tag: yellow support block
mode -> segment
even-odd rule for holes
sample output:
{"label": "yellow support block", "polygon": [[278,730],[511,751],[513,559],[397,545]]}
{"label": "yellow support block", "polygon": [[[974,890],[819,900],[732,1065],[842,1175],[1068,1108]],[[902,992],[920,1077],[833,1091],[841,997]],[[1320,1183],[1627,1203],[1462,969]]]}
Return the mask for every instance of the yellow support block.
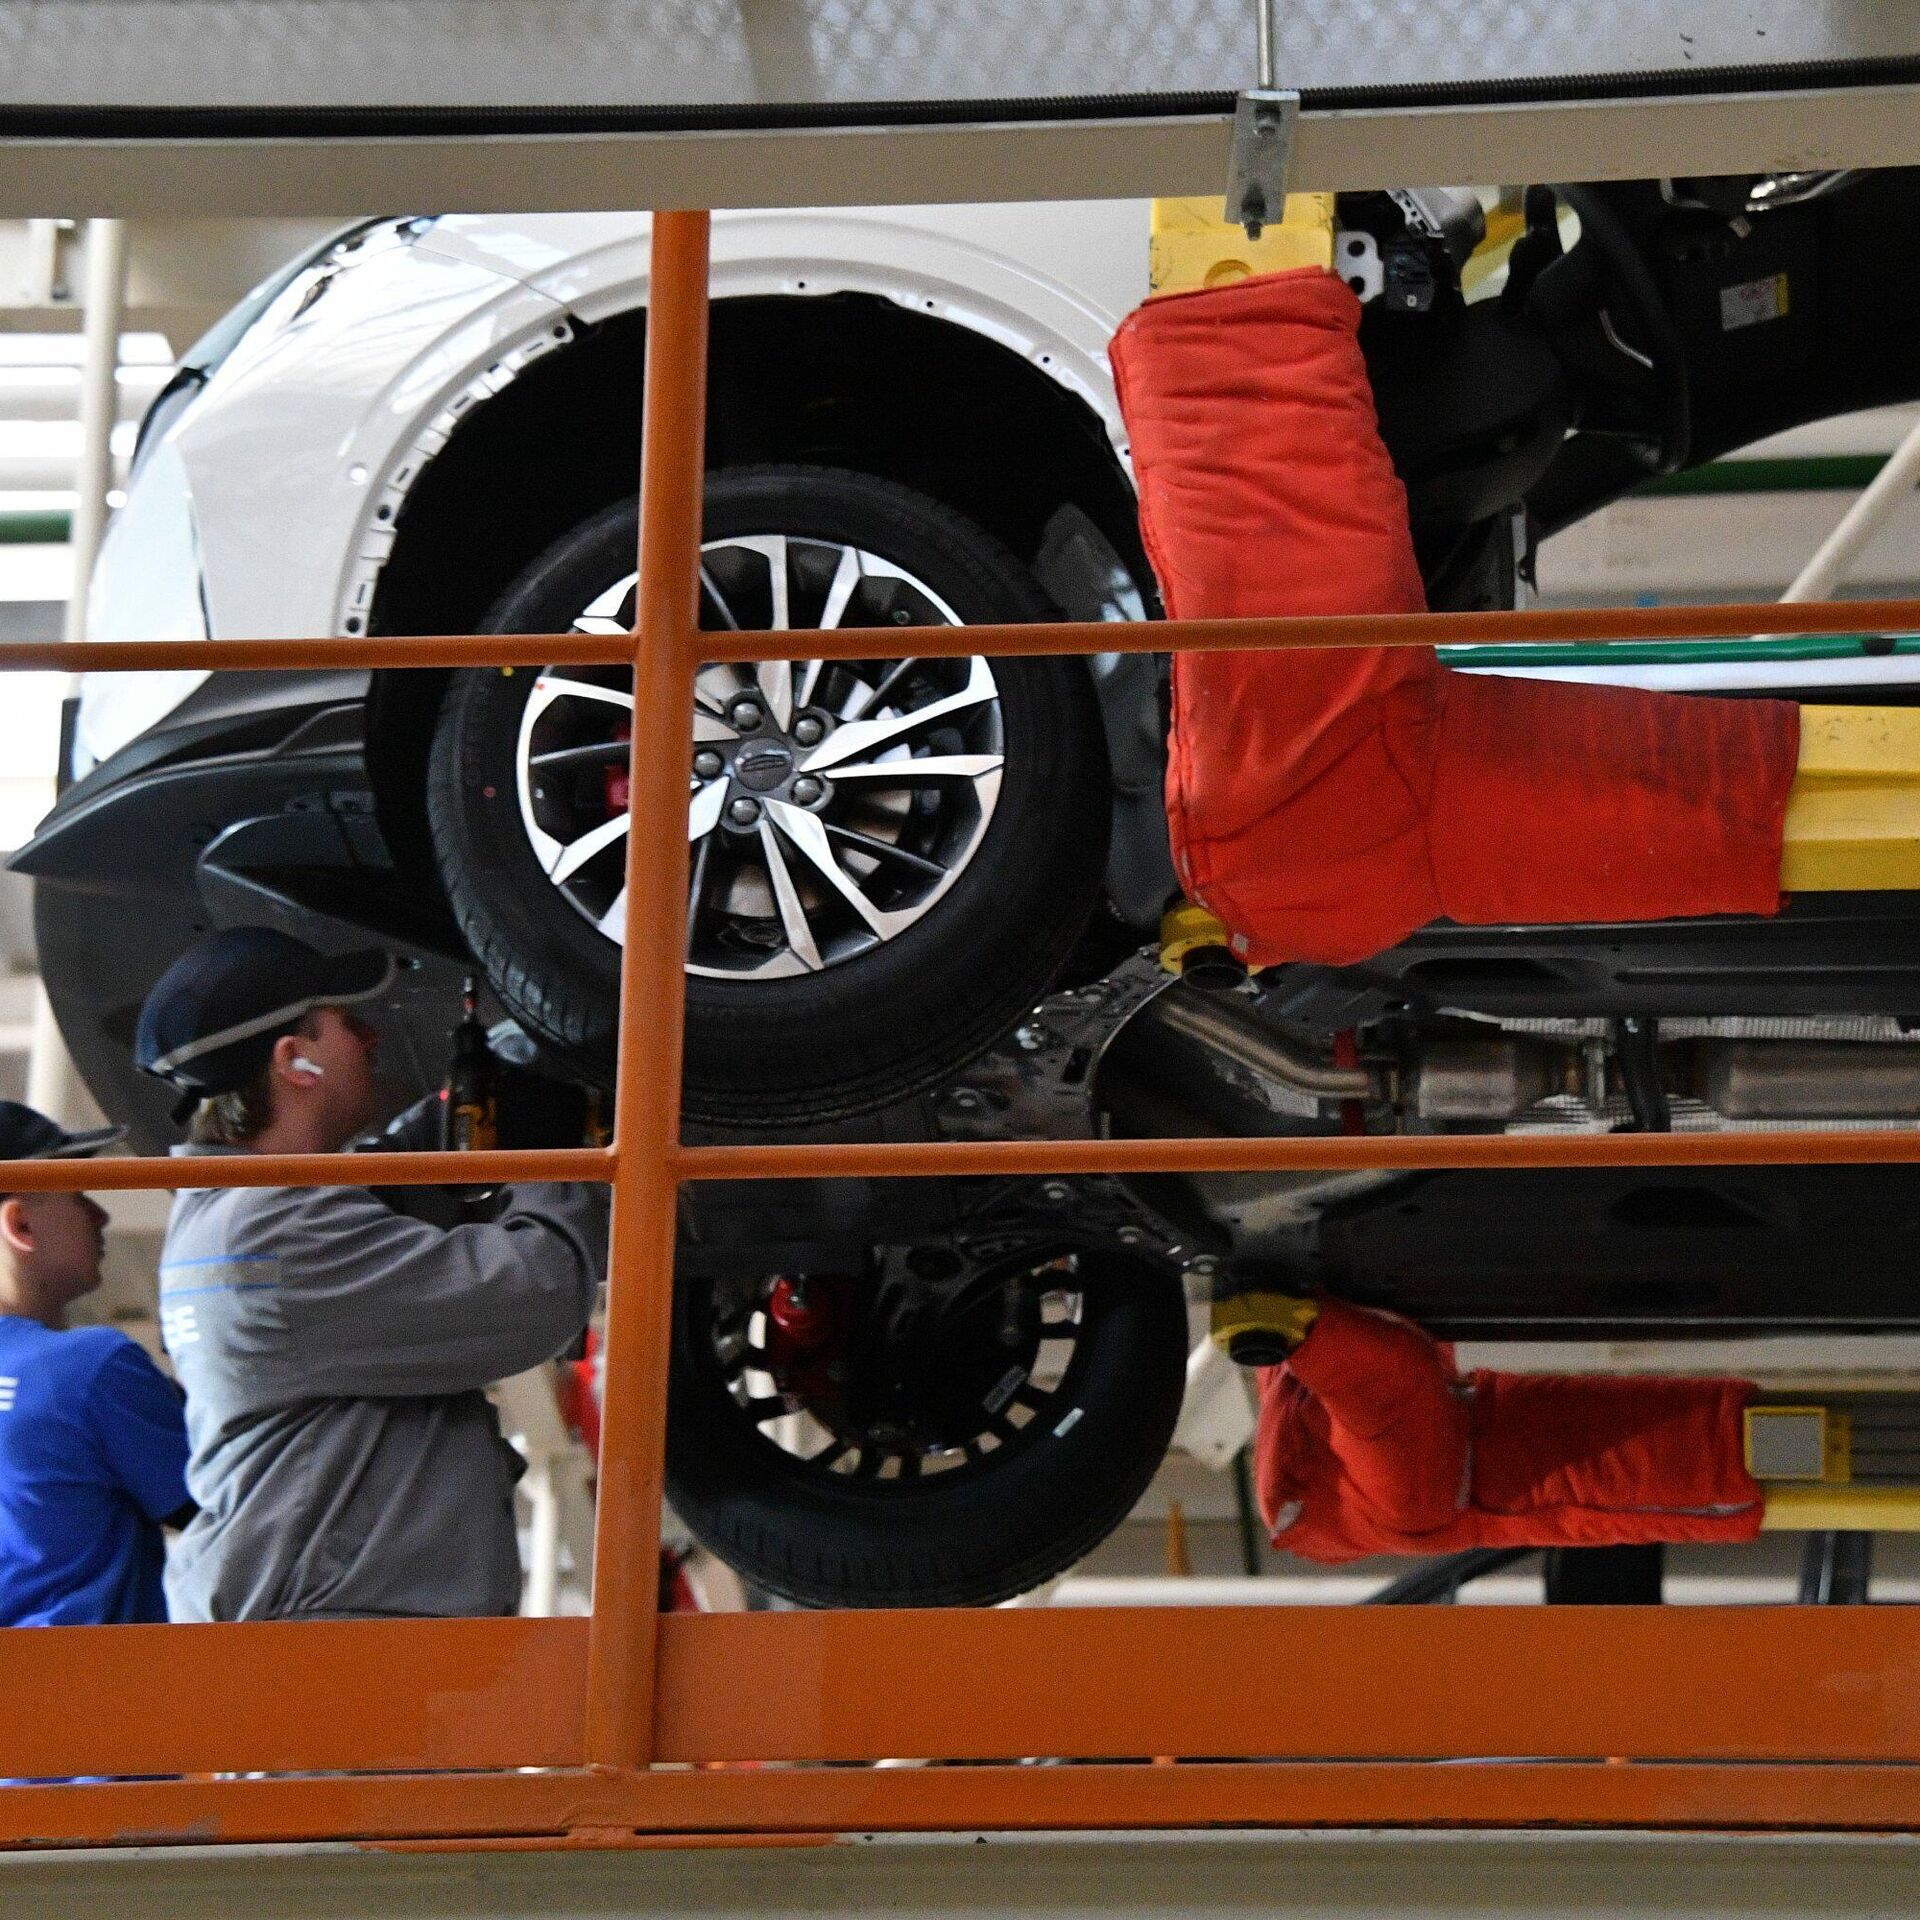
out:
{"label": "yellow support block", "polygon": [[1187,956],[1197,949],[1217,948],[1231,951],[1231,936],[1223,923],[1207,908],[1184,898],[1163,915],[1160,931],[1161,946],[1160,959],[1163,970],[1178,975]]}
{"label": "yellow support block", "polygon": [[1920,889],[1920,709],[1865,707],[1802,707],[1799,763],[1786,810],[1781,880],[1787,892]]}
{"label": "yellow support block", "polygon": [[1214,1300],[1210,1307],[1210,1337],[1214,1345],[1241,1364],[1276,1364],[1304,1340],[1319,1316],[1318,1302],[1308,1298],[1255,1289]]}
{"label": "yellow support block", "polygon": [[1287,197],[1283,221],[1266,227],[1257,241],[1249,241],[1243,229],[1223,218],[1221,198],[1162,198],[1152,202],[1149,271],[1149,296],[1223,286],[1252,276],[1305,267],[1331,268],[1333,257],[1334,197],[1330,194],[1295,194]]}
{"label": "yellow support block", "polygon": [[1884,1485],[1794,1485],[1770,1483],[1765,1486],[1762,1531],[1811,1531],[1920,1532],[1920,1487]]}

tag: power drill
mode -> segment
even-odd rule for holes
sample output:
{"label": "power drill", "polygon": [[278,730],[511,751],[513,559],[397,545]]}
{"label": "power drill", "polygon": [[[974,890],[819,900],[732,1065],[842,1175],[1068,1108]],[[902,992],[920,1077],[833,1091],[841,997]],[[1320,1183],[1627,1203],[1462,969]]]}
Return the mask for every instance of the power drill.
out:
{"label": "power drill", "polygon": [[447,1148],[464,1151],[489,1150],[499,1145],[499,1105],[495,1058],[488,1044],[486,1030],[477,1013],[477,981],[471,975],[463,981],[461,1018],[454,1029],[452,1057],[444,1107],[443,1143]]}

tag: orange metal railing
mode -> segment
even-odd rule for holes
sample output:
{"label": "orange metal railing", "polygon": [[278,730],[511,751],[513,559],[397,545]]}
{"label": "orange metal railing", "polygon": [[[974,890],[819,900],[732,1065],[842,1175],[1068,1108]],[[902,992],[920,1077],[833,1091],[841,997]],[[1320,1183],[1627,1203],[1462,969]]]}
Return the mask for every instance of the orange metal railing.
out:
{"label": "orange metal railing", "polygon": [[[678,829],[656,843],[630,835],[614,1148],[461,1155],[461,1178],[610,1179],[614,1218],[596,1576],[591,1619],[44,1629],[0,1638],[0,1776],[102,1774],[171,1777],[0,1789],[0,1844],[354,1837],[451,1843],[632,1842],[683,1832],[762,1837],[875,1827],[1561,1823],[1920,1827],[1920,1633],[1905,1610],[1257,1609],[657,1617],[655,1596],[676,1191],[682,1179],[1217,1169],[1920,1161],[1920,1132],[1580,1137],[682,1146],[678,1131],[687,845]],[[637,710],[688,712],[694,674],[713,643],[696,622],[705,379],[707,216],[656,217],[646,373],[638,631],[633,642],[574,636],[0,647],[0,665],[78,669],[633,662]],[[1820,605],[917,631],[921,652],[996,654],[1920,629],[1920,601]],[[446,1177],[438,1155],[218,1159],[193,1169],[206,1185],[419,1183]],[[0,1188],[166,1187],[179,1176],[166,1161],[0,1164]],[[685,770],[668,755],[635,758],[634,819],[679,819]],[[889,651],[893,636],[809,631],[805,651],[833,658]],[[786,657],[792,637],[732,634],[730,657]],[[844,1765],[890,1755],[986,1764],[881,1770]],[[1070,1770],[1016,1766],[1031,1754],[1090,1760]],[[1136,1758],[1257,1755],[1147,1767]],[[1434,1766],[1479,1755],[1533,1764]]]}

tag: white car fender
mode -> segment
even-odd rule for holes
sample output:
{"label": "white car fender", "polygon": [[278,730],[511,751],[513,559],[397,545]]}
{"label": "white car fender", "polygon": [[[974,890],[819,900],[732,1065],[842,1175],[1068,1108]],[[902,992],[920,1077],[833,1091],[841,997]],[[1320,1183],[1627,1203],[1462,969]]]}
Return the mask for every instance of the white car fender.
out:
{"label": "white car fender", "polygon": [[[215,638],[314,637],[362,629],[406,493],[462,422],[537,357],[566,347],[574,328],[645,305],[650,221],[644,214],[469,216],[379,224],[342,256],[326,256],[296,277],[250,327],[161,439],[152,487],[183,492],[181,512],[198,532],[197,571],[208,633]],[[1145,291],[1149,218],[1143,201],[1038,206],[732,213],[714,219],[714,296],[873,294],[997,341],[1078,398],[1099,418],[1124,468],[1127,447],[1105,351],[1113,328]],[[114,537],[96,586],[95,631],[113,627],[119,586],[142,596],[113,560]]]}
{"label": "white car fender", "polygon": [[[876,295],[987,337],[1029,361],[1099,414],[1116,449],[1126,446],[1106,353],[1114,327],[1146,293],[1149,222],[1146,203],[1127,201],[1032,207],[948,207],[919,210],[754,212],[714,217],[711,288],[714,299],[757,296],[817,297],[850,292]],[[617,234],[602,233],[533,274],[532,284],[583,321],[594,322],[645,304],[650,226],[638,217]],[[479,257],[505,265],[498,251]]]}
{"label": "white car fender", "polygon": [[414,246],[395,246],[335,274],[316,298],[313,279],[302,275],[244,337],[167,438],[186,469],[199,531],[208,623],[214,638],[313,636],[353,630],[347,601],[362,550],[391,543],[378,516],[393,476],[428,428],[454,405],[475,403],[474,383],[530,341],[546,339],[559,316],[551,301],[521,283]]}
{"label": "white car fender", "polygon": [[[934,208],[909,218],[891,210],[720,214],[714,222],[712,292],[715,299],[772,295],[806,298],[849,292],[871,293],[994,340],[1072,393],[1098,417],[1124,469],[1128,448],[1105,351],[1114,327],[1146,289],[1148,215],[1141,201],[1040,208]],[[367,449],[358,463],[378,476],[354,527],[335,612],[335,627],[350,632],[371,601],[401,497],[468,406],[481,403],[534,354],[565,342],[568,322],[598,323],[646,305],[651,225],[647,217],[583,214],[503,218],[456,215],[437,221],[415,249],[456,267],[517,278],[541,304],[513,334],[500,323],[511,303],[491,302],[483,346],[494,357],[435,365],[424,384],[430,408],[410,415],[411,441],[393,435],[383,460]],[[405,399],[422,384],[417,376],[388,389],[395,420],[406,417]]]}

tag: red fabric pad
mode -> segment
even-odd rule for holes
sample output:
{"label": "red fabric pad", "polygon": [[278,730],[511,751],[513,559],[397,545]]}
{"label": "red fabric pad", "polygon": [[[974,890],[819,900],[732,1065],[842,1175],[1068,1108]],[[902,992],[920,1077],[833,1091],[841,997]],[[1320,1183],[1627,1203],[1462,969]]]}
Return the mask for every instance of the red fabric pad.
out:
{"label": "red fabric pad", "polygon": [[1744,1465],[1741,1413],[1754,1390],[1746,1382],[1614,1376],[1455,1375],[1450,1352],[1407,1321],[1331,1300],[1290,1362],[1263,1372],[1255,1461],[1257,1491],[1277,1546],[1316,1561],[1335,1563],[1376,1553],[1444,1554],[1485,1546],[1602,1545],[1749,1539],[1759,1531],[1763,1495]]}
{"label": "red fabric pad", "polygon": [[[1177,655],[1167,796],[1176,860],[1186,889],[1224,920],[1250,963],[1362,961],[1439,916],[1466,924],[1639,920],[1714,912],[1772,913],[1778,906],[1782,819],[1799,752],[1795,705],[1456,674],[1423,648]],[[1142,530],[1169,614],[1177,619],[1424,611],[1403,490],[1380,437],[1357,333],[1360,305],[1337,277],[1313,268],[1150,301],[1122,323],[1110,350],[1140,490]]]}

